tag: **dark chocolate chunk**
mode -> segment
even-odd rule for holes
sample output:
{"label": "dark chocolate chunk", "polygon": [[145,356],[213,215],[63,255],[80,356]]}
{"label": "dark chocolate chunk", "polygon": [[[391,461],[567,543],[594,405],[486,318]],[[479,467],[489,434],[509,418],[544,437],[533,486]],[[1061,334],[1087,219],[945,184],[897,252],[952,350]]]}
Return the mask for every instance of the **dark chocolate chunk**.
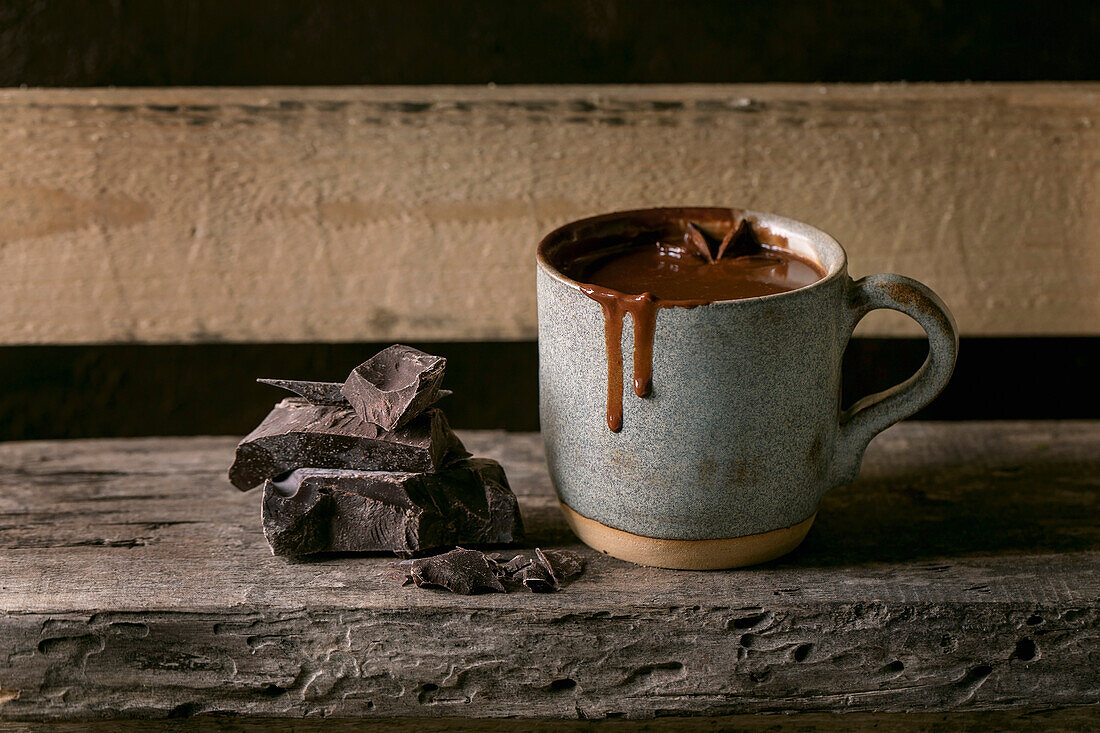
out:
{"label": "dark chocolate chunk", "polygon": [[430,409],[405,426],[392,432],[364,422],[347,406],[313,405],[300,398],[288,398],[277,405],[257,428],[240,442],[228,476],[232,484],[242,490],[247,490],[289,471],[301,467],[414,472],[434,471],[452,461],[469,455],[439,409]]}
{"label": "dark chocolate chunk", "polygon": [[262,506],[262,523],[265,536],[274,555],[303,555],[323,551],[329,544],[331,518],[335,509],[335,504],[331,496],[312,486],[301,487],[288,496],[277,482],[268,481],[265,485]]}
{"label": "dark chocolate chunk", "polygon": [[484,553],[459,547],[449,552],[431,557],[418,559],[412,562],[409,576],[418,587],[439,587],[458,594],[469,595],[479,591],[494,592],[506,592],[504,587],[497,576],[494,563]]}
{"label": "dark chocolate chunk", "polygon": [[[319,552],[393,552],[406,555],[461,544],[506,544],[522,539],[523,527],[517,501],[499,464],[489,459],[469,458],[455,462],[438,473],[377,472],[307,468],[296,470],[279,481],[265,484],[265,512],[271,495],[279,492],[311,495],[318,493],[332,499],[332,510],[327,519],[327,542],[321,547],[311,544],[307,550],[283,544],[276,554],[301,555]],[[273,507],[277,506],[277,499],[271,499]]]}
{"label": "dark chocolate chunk", "polygon": [[413,419],[437,399],[439,387],[444,375],[446,360],[441,357],[430,355],[408,346],[396,344],[385,349],[354,369],[343,385],[342,392],[362,420],[376,424],[386,430],[393,430]]}
{"label": "dark chocolate chunk", "polygon": [[316,405],[348,405],[347,399],[341,394],[342,383],[260,378],[258,382],[280,388],[291,392],[301,397],[311,404]]}

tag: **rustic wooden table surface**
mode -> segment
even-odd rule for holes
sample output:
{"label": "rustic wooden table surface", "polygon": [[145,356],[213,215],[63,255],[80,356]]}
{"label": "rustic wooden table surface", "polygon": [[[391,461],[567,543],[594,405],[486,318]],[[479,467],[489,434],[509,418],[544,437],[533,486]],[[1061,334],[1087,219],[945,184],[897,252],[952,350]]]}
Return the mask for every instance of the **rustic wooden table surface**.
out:
{"label": "rustic wooden table surface", "polygon": [[179,717],[218,712],[256,716],[589,718],[796,712],[939,713],[1069,708],[1075,720],[1096,719],[1084,706],[1100,704],[1100,422],[907,423],[873,441],[860,480],[829,495],[805,544],[791,556],[761,567],[728,572],[679,572],[636,567],[579,546],[558,514],[536,434],[464,433],[469,448],[502,461],[522,506],[532,546],[577,548],[590,560],[587,573],[560,593],[461,596],[402,586],[387,575],[392,558],[352,556],[294,563],[270,555],[260,530],[258,493],[240,494],[224,478],[235,441],[231,438],[168,438],[0,444],[0,722],[118,716]]}

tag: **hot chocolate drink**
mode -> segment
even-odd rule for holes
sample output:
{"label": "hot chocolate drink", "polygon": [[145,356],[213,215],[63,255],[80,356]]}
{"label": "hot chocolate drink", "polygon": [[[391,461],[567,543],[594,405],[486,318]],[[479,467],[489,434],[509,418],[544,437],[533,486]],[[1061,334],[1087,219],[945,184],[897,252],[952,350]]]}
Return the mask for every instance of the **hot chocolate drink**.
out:
{"label": "hot chocolate drink", "polygon": [[720,226],[713,222],[705,226],[688,220],[653,231],[640,231],[626,236],[575,241],[558,265],[562,272],[582,285],[580,289],[603,306],[608,372],[607,424],[614,433],[622,429],[623,357],[621,347],[623,317],[630,312],[634,326],[634,393],[640,397],[648,397],[652,388],[652,349],[658,309],[670,307],[691,308],[719,301],[766,296],[793,290],[815,283],[825,275],[820,265],[784,247],[786,241],[754,226],[747,218]]}
{"label": "hot chocolate drink", "polygon": [[[571,530],[595,550],[648,566],[691,569],[728,568],[768,561],[795,548],[807,534],[827,491],[855,479],[867,444],[876,434],[928,404],[948,381],[957,354],[958,336],[950,311],[928,287],[898,274],[876,274],[855,281],[848,275],[845,251],[832,236],[807,224],[775,215],[735,208],[671,207],[609,213],[567,223],[542,238],[536,255],[540,421],[549,474]],[[841,403],[842,357],[856,324],[868,313],[887,307],[912,317],[928,333],[928,356],[918,371],[904,382],[843,407]],[[630,396],[623,356],[633,350],[634,397]]]}

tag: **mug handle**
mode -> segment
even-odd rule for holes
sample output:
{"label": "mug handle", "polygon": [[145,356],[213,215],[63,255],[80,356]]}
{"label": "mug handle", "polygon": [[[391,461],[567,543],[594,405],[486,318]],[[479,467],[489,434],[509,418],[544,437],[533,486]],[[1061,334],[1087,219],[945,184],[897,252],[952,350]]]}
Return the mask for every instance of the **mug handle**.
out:
{"label": "mug handle", "polygon": [[928,355],[921,367],[908,379],[886,390],[863,397],[839,414],[839,425],[830,486],[836,486],[854,481],[858,475],[864,452],[871,439],[888,427],[912,415],[933,400],[946,385],[953,371],[958,351],[958,334],[954,318],[946,305],[931,289],[916,280],[896,274],[878,274],[849,282],[847,308],[849,321],[846,325],[848,338],[860,320],[872,310],[883,308],[899,311],[913,318],[925,331],[929,345]]}

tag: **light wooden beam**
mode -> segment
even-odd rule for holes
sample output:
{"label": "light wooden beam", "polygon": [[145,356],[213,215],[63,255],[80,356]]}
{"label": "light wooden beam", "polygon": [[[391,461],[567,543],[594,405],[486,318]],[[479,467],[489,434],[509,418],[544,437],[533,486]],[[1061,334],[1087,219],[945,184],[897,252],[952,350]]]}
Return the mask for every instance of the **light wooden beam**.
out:
{"label": "light wooden beam", "polygon": [[[533,248],[544,232],[571,219],[609,210],[667,204],[740,205],[801,218],[832,232],[849,250],[853,275],[895,270],[928,282],[953,307],[964,335],[1100,335],[1100,83],[839,86],[450,87],[19,90],[0,93],[0,343],[529,339],[535,336]],[[863,333],[888,336],[917,332],[901,317],[870,320]]]}

